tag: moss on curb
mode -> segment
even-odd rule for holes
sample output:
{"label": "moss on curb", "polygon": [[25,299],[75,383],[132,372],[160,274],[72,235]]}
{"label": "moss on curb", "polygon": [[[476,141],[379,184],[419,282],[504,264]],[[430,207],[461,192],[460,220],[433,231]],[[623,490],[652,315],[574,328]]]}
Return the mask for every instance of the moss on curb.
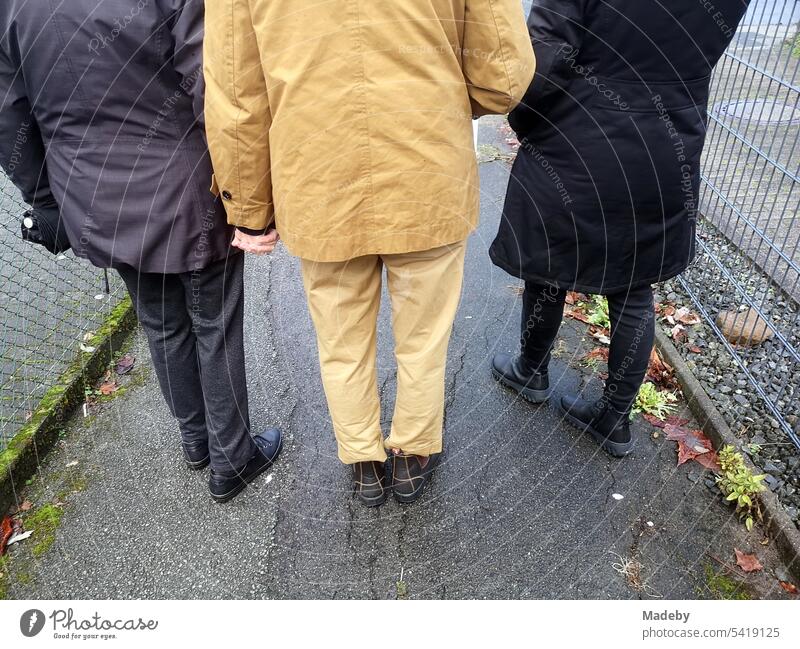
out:
{"label": "moss on curb", "polygon": [[34,557],[38,558],[47,552],[55,541],[55,534],[60,524],[63,513],[62,507],[49,503],[39,508],[25,519],[24,523],[26,530],[33,531],[35,542],[31,550]]}
{"label": "moss on curb", "polygon": [[79,352],[71,363],[44,395],[29,421],[19,430],[0,454],[0,513],[5,512],[14,502],[15,494],[38,469],[39,463],[56,440],[64,422],[83,401],[86,386],[90,386],[103,374],[117,349],[135,326],[136,320],[130,299],[126,296],[111,312],[98,330],[86,344],[95,349],[90,352]]}

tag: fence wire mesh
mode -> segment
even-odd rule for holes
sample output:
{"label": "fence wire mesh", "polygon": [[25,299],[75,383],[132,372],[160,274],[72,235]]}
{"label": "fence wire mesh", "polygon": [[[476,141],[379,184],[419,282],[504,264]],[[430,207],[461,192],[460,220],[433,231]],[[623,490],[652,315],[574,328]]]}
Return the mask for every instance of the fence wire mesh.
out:
{"label": "fence wire mesh", "polygon": [[[800,69],[800,8],[795,0],[753,0],[733,42],[715,69],[712,83],[707,144],[704,154],[698,235],[698,259],[680,281],[735,362],[737,373],[746,387],[737,390],[726,415],[738,431],[746,418],[753,415],[748,406],[761,403],[761,410],[798,448],[798,390],[800,382],[800,311],[797,304],[800,297],[800,222],[797,217],[800,120],[798,73]],[[760,344],[732,345],[723,334],[725,323],[718,314],[727,311],[738,312],[755,337],[762,327],[770,338]]]}
{"label": "fence wire mesh", "polygon": [[0,451],[5,449],[9,441],[28,420],[43,396],[78,354],[85,335],[98,327],[124,294],[121,282],[115,274],[109,274],[111,292],[107,295],[103,272],[68,253],[55,257],[44,249],[23,241],[20,234],[20,219],[26,208],[18,192],[4,175],[0,174]]}

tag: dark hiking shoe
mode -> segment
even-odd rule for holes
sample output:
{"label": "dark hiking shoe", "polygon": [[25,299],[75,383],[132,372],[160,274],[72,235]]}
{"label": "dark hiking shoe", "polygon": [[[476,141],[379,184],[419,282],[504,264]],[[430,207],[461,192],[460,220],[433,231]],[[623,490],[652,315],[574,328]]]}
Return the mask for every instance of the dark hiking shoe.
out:
{"label": "dark hiking shoe", "polygon": [[188,443],[184,442],[182,445],[185,461],[189,469],[196,471],[204,469],[209,464],[210,456],[207,442],[198,442]]}
{"label": "dark hiking shoe", "polygon": [[386,482],[385,467],[383,462],[373,461],[366,461],[353,464],[353,473],[355,493],[359,501],[367,507],[375,507],[384,503],[388,496],[388,491],[386,487]]}
{"label": "dark hiking shoe", "polygon": [[239,472],[231,474],[217,473],[212,470],[209,482],[209,487],[212,498],[217,502],[222,503],[229,501],[241,492],[257,477],[272,465],[277,458],[282,448],[282,435],[278,429],[273,428],[253,437],[257,449],[254,455]]}
{"label": "dark hiking shoe", "polygon": [[414,455],[402,454],[394,454],[392,458],[392,489],[396,502],[403,504],[410,504],[419,499],[426,485],[430,480],[433,472],[442,454],[431,455],[423,468],[422,463],[424,459]]}
{"label": "dark hiking shoe", "polygon": [[559,403],[567,421],[583,432],[588,432],[603,449],[614,457],[623,457],[633,451],[634,443],[630,428],[629,417],[627,413],[621,413],[613,409],[602,400],[593,402],[587,401],[576,396],[564,395]]}
{"label": "dark hiking shoe", "polygon": [[533,403],[543,403],[549,398],[551,391],[547,372],[531,372],[527,370],[521,357],[502,352],[495,355],[492,361],[492,373],[499,382],[515,391],[527,400]]}

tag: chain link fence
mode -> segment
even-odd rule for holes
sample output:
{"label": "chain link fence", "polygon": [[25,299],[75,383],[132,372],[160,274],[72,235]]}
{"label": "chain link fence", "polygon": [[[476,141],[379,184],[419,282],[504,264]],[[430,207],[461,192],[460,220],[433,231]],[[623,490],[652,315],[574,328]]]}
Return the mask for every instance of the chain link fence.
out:
{"label": "chain link fence", "polygon": [[[800,8],[795,0],[753,0],[736,36],[714,72],[709,113],[708,138],[704,156],[698,232],[698,259],[679,281],[719,338],[721,348],[732,360],[733,383],[711,379],[711,389],[721,388],[731,394],[730,407],[723,410],[735,431],[743,431],[742,423],[755,417],[769,420],[771,428],[784,433],[784,439],[800,447],[797,416],[800,405],[800,250],[800,220],[797,216],[800,127],[800,89],[798,77],[800,70]],[[736,328],[743,328],[744,344],[733,344]]]}
{"label": "chain link fence", "polygon": [[20,234],[20,219],[26,207],[16,189],[0,171],[0,451],[5,449],[9,441],[31,416],[41,398],[78,354],[85,335],[98,327],[124,295],[122,283],[115,274],[110,274],[110,294],[106,293],[105,279],[102,271],[68,253],[55,257],[43,248],[23,241]]}

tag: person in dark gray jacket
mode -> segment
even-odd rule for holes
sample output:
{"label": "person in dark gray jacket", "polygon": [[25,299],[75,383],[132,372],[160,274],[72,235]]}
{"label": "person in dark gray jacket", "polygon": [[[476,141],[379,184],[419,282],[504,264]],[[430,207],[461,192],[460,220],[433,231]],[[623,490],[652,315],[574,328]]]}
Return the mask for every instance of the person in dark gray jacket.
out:
{"label": "person in dark gray jacket", "polygon": [[187,465],[196,470],[211,464],[210,490],[215,500],[227,501],[273,463],[281,448],[281,434],[275,428],[251,437],[243,349],[243,254],[230,246],[232,235],[222,208],[209,190],[211,170],[202,124],[202,66],[203,0],[71,0],[67,4],[42,0],[2,0],[0,16],[0,164],[33,209],[58,214],[75,254],[102,268],[117,268],[128,288],[149,342],[151,354],[164,396],[179,424]]}

